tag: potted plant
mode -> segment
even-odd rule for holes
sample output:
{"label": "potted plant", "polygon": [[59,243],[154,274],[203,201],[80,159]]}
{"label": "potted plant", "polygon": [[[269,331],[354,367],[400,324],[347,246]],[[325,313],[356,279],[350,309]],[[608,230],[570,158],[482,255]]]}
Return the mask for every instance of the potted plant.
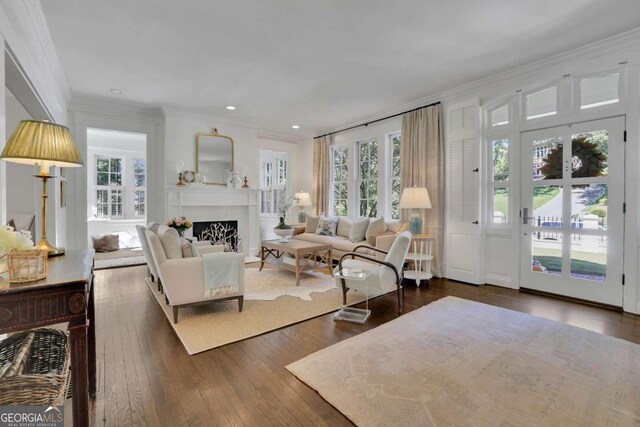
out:
{"label": "potted plant", "polygon": [[293,231],[293,227],[289,225],[285,224],[285,216],[280,216],[278,225],[273,229],[274,233],[280,237],[280,242],[288,242],[291,236]]}
{"label": "potted plant", "polygon": [[288,242],[293,232],[293,227],[285,223],[286,215],[287,211],[292,207],[294,199],[290,197],[280,206],[280,211],[279,222],[277,226],[273,228],[274,233],[280,237],[280,242]]}

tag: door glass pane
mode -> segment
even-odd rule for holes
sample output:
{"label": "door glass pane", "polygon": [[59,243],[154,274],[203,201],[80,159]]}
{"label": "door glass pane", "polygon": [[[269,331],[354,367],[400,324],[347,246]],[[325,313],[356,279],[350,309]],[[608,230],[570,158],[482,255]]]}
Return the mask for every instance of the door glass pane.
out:
{"label": "door glass pane", "polygon": [[508,188],[494,188],[493,193],[493,223],[499,224],[508,223],[509,221],[509,214],[508,210],[509,202],[509,192]]}
{"label": "door glass pane", "polygon": [[558,179],[562,179],[563,153],[563,142],[561,137],[554,137],[533,141],[533,180]]}
{"label": "door glass pane", "polygon": [[562,227],[563,223],[563,193],[562,186],[551,185],[553,186],[534,186],[532,191],[534,220],[532,226],[545,227]]}
{"label": "door glass pane", "polygon": [[577,228],[593,230],[607,230],[608,200],[608,186],[605,184],[592,184],[590,185],[576,185],[572,186],[572,212],[571,216],[572,220],[572,227]]}
{"label": "door glass pane", "polygon": [[608,133],[606,129],[572,135],[572,177],[576,178],[606,176],[608,175],[607,161],[608,153]]}
{"label": "door glass pane", "polygon": [[572,278],[576,278],[593,281],[602,282],[606,282],[607,246],[607,236],[601,236],[573,234],[572,236],[571,249],[571,274]]}
{"label": "door glass pane", "polygon": [[509,175],[509,140],[505,139],[492,141],[493,157],[493,180],[496,182],[508,181]]}
{"label": "door glass pane", "polygon": [[555,275],[560,275],[562,271],[562,233],[542,232],[534,232],[532,235],[532,250],[531,271],[541,273]]}

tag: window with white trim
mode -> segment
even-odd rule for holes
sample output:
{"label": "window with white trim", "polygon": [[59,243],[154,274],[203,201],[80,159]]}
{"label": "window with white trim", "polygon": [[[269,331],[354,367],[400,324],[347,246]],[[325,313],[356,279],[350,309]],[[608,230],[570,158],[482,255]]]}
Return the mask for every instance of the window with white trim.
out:
{"label": "window with white trim", "polygon": [[493,214],[492,212],[491,222],[498,224],[505,224],[510,222],[509,209],[509,157],[510,143],[509,139],[505,138],[496,139],[490,138],[489,142],[490,146],[489,149],[492,156],[492,164],[490,180],[490,197]]}
{"label": "window with white trim", "polygon": [[283,158],[278,158],[262,162],[261,171],[261,215],[266,216],[276,216],[280,214],[283,207],[286,202],[287,196],[287,187],[288,169],[287,160]]}
{"label": "window with white trim", "polygon": [[144,217],[146,212],[146,163],[144,159],[133,159],[134,184],[133,199],[133,215],[139,217]]}
{"label": "window with white trim", "polygon": [[123,194],[123,159],[118,157],[96,156],[96,161],[95,165],[96,169],[96,213],[97,217],[102,218],[122,219],[124,217]]}
{"label": "window with white trim", "polygon": [[390,151],[390,158],[391,162],[389,170],[390,191],[391,211],[390,211],[392,219],[400,219],[400,206],[399,208],[401,193],[401,133],[397,132],[389,135]]}
{"label": "window with white trim", "polygon": [[373,139],[374,140],[362,141],[357,142],[358,165],[357,194],[358,214],[362,217],[376,217],[378,214],[378,144],[377,140]]}
{"label": "window with white trim", "polygon": [[349,211],[348,206],[349,193],[348,188],[348,183],[350,175],[349,160],[349,147],[345,145],[331,147],[331,182],[330,187],[331,195],[330,199],[331,203],[331,211],[334,216],[348,216]]}

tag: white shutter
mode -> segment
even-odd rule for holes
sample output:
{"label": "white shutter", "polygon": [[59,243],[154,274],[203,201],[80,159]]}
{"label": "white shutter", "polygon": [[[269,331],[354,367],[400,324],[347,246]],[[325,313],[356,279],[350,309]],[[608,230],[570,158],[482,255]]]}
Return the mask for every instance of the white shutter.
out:
{"label": "white shutter", "polygon": [[479,101],[475,99],[449,107],[445,116],[447,133],[445,139],[447,162],[447,180],[446,191],[447,195],[445,253],[445,276],[452,279],[477,284],[481,283],[481,263],[480,202],[479,162],[480,152]]}

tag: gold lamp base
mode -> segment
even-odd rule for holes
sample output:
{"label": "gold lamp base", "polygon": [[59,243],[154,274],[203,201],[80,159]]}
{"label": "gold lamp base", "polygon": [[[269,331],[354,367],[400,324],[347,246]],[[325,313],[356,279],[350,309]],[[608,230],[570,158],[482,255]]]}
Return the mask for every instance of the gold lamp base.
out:
{"label": "gold lamp base", "polygon": [[48,253],[48,257],[50,257],[62,255],[66,252],[64,248],[57,248],[52,245],[46,239],[42,239],[34,246],[38,249],[42,250],[46,250]]}

